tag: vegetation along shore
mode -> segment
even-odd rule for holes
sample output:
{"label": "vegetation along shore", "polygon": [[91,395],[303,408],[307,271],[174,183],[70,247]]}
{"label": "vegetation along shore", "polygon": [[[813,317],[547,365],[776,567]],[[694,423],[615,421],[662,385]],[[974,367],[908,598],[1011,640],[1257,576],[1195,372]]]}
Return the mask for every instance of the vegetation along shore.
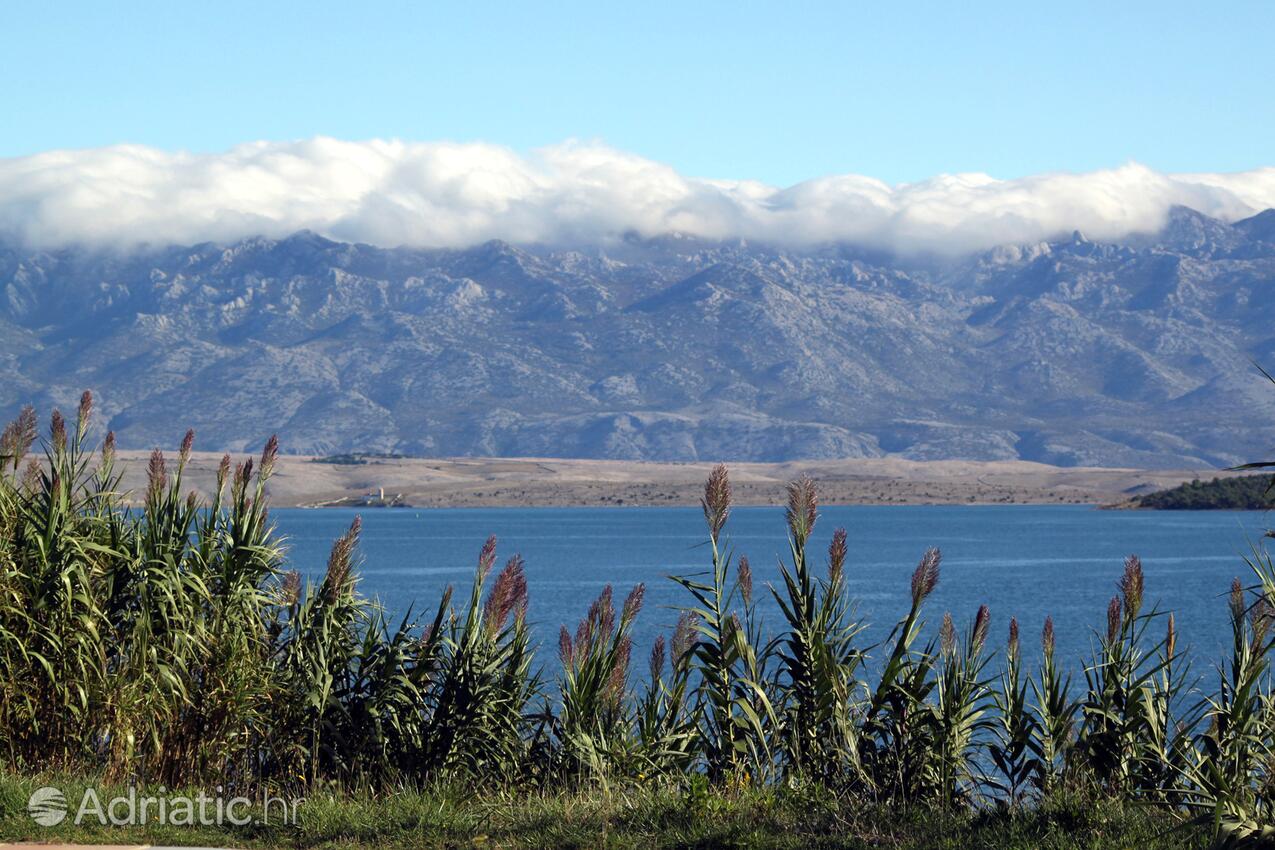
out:
{"label": "vegetation along shore", "polygon": [[[287,568],[267,510],[267,486],[280,462],[273,438],[258,459],[221,462],[204,497],[187,488],[195,435],[187,434],[174,458],[151,454],[139,510],[126,510],[112,437],[94,452],[87,439],[93,399],[86,392],[73,422],[54,413],[36,462],[36,416],[26,410],[0,440],[0,837],[280,846],[553,846],[996,847],[1267,846],[1275,839],[1275,711],[1270,667],[1275,637],[1275,564],[1259,552],[1217,602],[1229,611],[1233,640],[1215,667],[1192,667],[1171,613],[1156,609],[1136,555],[1115,571],[1105,624],[1077,678],[1065,673],[1074,660],[1055,658],[1053,624],[1029,636],[1007,612],[934,613],[926,605],[942,576],[942,554],[919,543],[907,607],[884,642],[865,646],[853,601],[856,579],[840,530],[825,553],[806,550],[819,514],[815,486],[801,477],[787,487],[786,517],[790,546],[776,587],[755,586],[747,559],[733,557],[729,537],[735,485],[724,467],[713,467],[701,492],[707,539],[704,572],[676,578],[687,600],[674,628],[644,660],[632,657],[631,629],[643,610],[644,586],[605,591],[550,643],[561,664],[538,661],[522,558],[499,561],[495,538],[478,546],[473,582],[393,621],[357,593],[359,521],[334,543],[324,577],[312,585]],[[33,786],[213,788],[307,798],[296,825],[207,829],[33,825],[23,809]],[[755,613],[760,594],[774,594],[783,620],[766,630]],[[1022,641],[1041,642],[1040,666],[1023,663]]]}
{"label": "vegetation along shore", "polygon": [[1206,480],[1195,479],[1175,487],[1138,496],[1127,502],[1127,507],[1163,510],[1268,510],[1275,506],[1275,486],[1271,475],[1237,475],[1225,478],[1217,477]]}

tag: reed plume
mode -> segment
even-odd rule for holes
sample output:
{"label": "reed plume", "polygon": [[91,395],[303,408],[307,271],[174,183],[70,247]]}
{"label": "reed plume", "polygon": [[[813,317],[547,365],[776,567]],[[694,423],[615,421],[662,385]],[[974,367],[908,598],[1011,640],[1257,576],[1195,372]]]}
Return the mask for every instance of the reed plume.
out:
{"label": "reed plume", "polygon": [[817,519],[817,497],[815,485],[811,478],[805,476],[789,484],[787,489],[788,495],[786,517],[790,535],[804,544],[813,530]]}
{"label": "reed plume", "polygon": [[712,541],[717,540],[729,516],[732,503],[732,490],[726,465],[719,464],[712,470],[706,483],[701,505]]}
{"label": "reed plume", "polygon": [[911,581],[911,593],[913,605],[917,606],[931,594],[938,584],[941,559],[941,552],[936,548],[930,548],[925,553],[914,572]]}

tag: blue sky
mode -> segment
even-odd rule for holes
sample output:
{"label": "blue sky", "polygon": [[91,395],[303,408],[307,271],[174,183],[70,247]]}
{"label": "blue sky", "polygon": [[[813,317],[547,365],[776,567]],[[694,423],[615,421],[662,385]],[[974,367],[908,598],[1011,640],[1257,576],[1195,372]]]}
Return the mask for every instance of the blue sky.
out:
{"label": "blue sky", "polygon": [[5,3],[0,11],[4,43],[0,157],[129,141],[169,149],[217,151],[251,139],[289,140],[316,136],[493,142],[524,152],[569,138],[598,140],[700,177],[756,179],[784,186],[817,175],[853,172],[899,183],[947,172],[984,171],[1002,179],[1051,170],[1090,170],[1135,160],[1162,171],[1236,171],[1275,163],[1275,91],[1270,52],[1275,3],[826,3],[324,3]]}

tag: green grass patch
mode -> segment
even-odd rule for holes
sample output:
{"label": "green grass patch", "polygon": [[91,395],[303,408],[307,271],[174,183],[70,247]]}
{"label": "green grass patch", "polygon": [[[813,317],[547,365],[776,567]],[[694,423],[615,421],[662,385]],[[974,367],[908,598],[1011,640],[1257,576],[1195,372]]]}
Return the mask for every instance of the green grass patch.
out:
{"label": "green grass patch", "polygon": [[104,826],[93,820],[76,825],[72,815],[55,828],[35,825],[26,810],[31,791],[48,784],[63,789],[73,811],[88,786],[104,801],[128,794],[128,786],[52,777],[0,777],[0,841],[61,841],[91,844],[124,843],[257,848],[605,848],[900,848],[1019,848],[1037,850],[1072,848],[1197,848],[1209,846],[1209,833],[1198,828],[1182,829],[1163,811],[1088,797],[1056,799],[1019,812],[949,810],[920,806],[909,809],[883,807],[814,787],[712,791],[703,785],[617,788],[543,794],[466,793],[462,788],[377,794],[318,794],[299,804],[297,824],[201,826]]}

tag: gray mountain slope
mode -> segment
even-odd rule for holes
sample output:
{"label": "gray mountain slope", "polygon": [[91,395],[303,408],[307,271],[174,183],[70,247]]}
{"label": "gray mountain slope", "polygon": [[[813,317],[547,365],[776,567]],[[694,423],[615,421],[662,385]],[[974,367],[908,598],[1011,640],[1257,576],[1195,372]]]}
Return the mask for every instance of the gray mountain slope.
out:
{"label": "gray mountain slope", "polygon": [[24,403],[72,408],[82,388],[93,387],[122,447],[169,445],[193,425],[203,449],[252,449],[276,431],[289,452],[393,451],[407,454],[749,460],[897,455],[915,458],[1026,459],[1065,465],[1172,466],[1231,463],[1264,455],[1275,446],[1275,389],[1261,382],[1251,361],[1275,366],[1275,210],[1230,225],[1179,207],[1160,235],[1101,245],[1076,234],[1056,242],[1003,248],[958,260],[905,260],[836,245],[800,250],[676,237],[630,238],[604,248],[518,248],[497,241],[463,250],[388,249],[334,242],[304,231],[286,239],[154,248],[125,254],[73,248],[43,253],[0,246],[0,414],[11,415]]}

